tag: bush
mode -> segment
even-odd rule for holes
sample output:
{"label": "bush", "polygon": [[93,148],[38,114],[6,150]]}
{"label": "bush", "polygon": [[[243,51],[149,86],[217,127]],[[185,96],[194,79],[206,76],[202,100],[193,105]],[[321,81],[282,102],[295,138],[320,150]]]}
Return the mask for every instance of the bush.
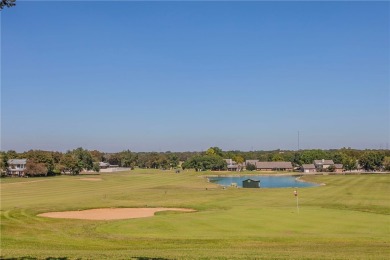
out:
{"label": "bush", "polygon": [[256,166],[253,164],[248,164],[246,167],[246,168],[248,171],[252,171],[256,170]]}

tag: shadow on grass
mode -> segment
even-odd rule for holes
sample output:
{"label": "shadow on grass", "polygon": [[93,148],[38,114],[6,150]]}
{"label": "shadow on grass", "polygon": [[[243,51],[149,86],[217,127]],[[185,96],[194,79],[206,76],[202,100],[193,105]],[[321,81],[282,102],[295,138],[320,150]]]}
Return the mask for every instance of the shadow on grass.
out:
{"label": "shadow on grass", "polygon": [[[51,256],[44,258],[39,258],[28,256],[24,256],[22,257],[11,257],[3,258],[5,257],[0,257],[1,260],[39,260],[43,259],[46,260],[68,260],[68,258],[66,257],[51,257]],[[80,257],[79,259],[81,259]]]}
{"label": "shadow on grass", "polygon": [[[1,260],[42,260],[40,259],[49,260],[68,260],[68,257],[56,257],[38,258],[32,257],[26,256],[28,257],[10,258],[6,258],[0,257]],[[139,260],[171,260],[166,258],[162,258],[156,257],[158,258],[152,257],[132,257],[128,259]],[[83,258],[77,258],[80,260]]]}

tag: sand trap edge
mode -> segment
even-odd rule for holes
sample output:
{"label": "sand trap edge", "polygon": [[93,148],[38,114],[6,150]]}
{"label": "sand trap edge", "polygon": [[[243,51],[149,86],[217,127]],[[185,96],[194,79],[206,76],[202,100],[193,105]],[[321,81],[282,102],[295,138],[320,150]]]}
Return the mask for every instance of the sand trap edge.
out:
{"label": "sand trap edge", "polygon": [[97,209],[93,209],[77,211],[50,212],[39,214],[36,216],[52,218],[71,219],[94,220],[113,220],[126,219],[143,218],[150,217],[154,216],[156,212],[167,211],[192,212],[197,212],[193,209],[183,208],[101,208]]}

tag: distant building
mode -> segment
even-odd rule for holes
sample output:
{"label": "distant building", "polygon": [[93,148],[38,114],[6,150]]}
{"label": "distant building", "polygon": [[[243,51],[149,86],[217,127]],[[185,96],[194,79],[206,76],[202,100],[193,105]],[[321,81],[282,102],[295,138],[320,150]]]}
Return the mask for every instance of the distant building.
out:
{"label": "distant building", "polygon": [[260,181],[256,181],[251,179],[246,179],[248,180],[244,180],[242,183],[243,188],[260,188]]}
{"label": "distant building", "polygon": [[292,171],[293,169],[291,162],[256,162],[255,167],[256,165],[256,170],[263,171]]}
{"label": "distant building", "polygon": [[24,176],[25,174],[27,159],[11,159],[6,162],[8,163],[7,174],[13,176]]}
{"label": "distant building", "polygon": [[303,164],[301,168],[301,171],[306,173],[310,173],[317,172],[316,169],[315,165],[313,164]]}
{"label": "distant building", "polygon": [[243,168],[241,164],[237,164],[237,162],[236,162],[231,159],[224,159],[227,164],[227,167],[228,171],[241,171],[242,167]]}
{"label": "distant building", "polygon": [[335,172],[338,173],[342,173],[344,171],[343,168],[343,164],[334,164],[335,168]]}
{"label": "distant building", "polygon": [[252,165],[256,165],[257,162],[259,162],[259,160],[246,160],[245,165],[252,164]]}
{"label": "distant building", "polygon": [[110,164],[105,162],[99,162],[99,165],[100,169],[106,169],[110,167]]}
{"label": "distant building", "polygon": [[318,172],[319,171],[323,171],[321,170],[326,169],[330,166],[335,164],[334,163],[333,160],[327,160],[324,159],[320,160],[314,160],[314,162],[313,162]]}

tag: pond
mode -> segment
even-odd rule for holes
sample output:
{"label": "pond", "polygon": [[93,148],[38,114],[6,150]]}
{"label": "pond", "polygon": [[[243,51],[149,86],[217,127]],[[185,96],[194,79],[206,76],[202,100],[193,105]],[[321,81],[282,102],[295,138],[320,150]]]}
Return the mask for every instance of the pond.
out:
{"label": "pond", "polygon": [[301,181],[297,180],[297,176],[239,176],[235,177],[209,177],[210,182],[212,182],[224,186],[231,186],[234,182],[237,186],[242,188],[242,184],[244,180],[250,179],[256,181],[260,181],[260,188],[281,188],[294,187],[292,188],[299,187],[310,187],[319,186],[318,184],[306,182]]}

